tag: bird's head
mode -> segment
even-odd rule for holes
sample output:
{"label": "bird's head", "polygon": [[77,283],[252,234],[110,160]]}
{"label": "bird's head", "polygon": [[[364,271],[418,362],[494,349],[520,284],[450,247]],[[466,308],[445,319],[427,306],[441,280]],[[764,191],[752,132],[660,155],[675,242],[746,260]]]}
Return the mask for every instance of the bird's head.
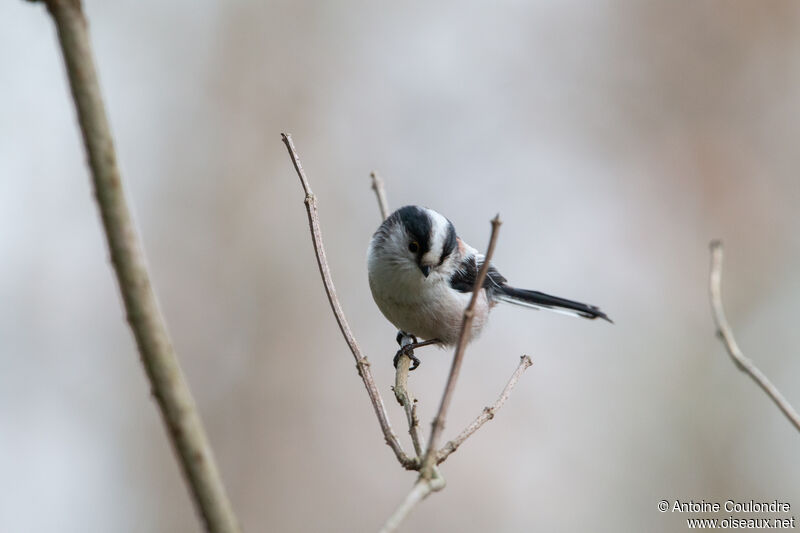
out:
{"label": "bird's head", "polygon": [[452,222],[434,210],[417,206],[404,206],[390,215],[375,235],[383,237],[384,252],[391,255],[397,262],[416,267],[425,279],[431,274],[440,268],[456,247],[456,234]]}

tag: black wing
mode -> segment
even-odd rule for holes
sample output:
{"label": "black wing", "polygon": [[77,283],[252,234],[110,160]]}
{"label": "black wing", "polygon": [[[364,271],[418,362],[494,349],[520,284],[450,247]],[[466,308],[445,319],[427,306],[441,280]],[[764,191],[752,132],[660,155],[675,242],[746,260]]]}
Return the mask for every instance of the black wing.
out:
{"label": "black wing", "polygon": [[[453,289],[465,293],[472,292],[479,270],[483,264],[484,257],[481,255],[471,255],[463,259],[459,266],[450,279],[450,284]],[[497,270],[494,266],[490,264],[486,277],[482,287],[492,292],[501,290],[507,280]]]}

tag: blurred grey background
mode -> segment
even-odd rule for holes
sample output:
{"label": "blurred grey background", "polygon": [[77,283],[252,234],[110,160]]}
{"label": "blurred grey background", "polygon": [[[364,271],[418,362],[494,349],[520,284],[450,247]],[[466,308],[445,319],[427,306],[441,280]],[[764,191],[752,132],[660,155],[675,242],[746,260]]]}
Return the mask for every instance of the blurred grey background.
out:
{"label": "blurred grey background", "polygon": [[[319,201],[325,241],[338,292],[357,338],[370,359],[397,431],[406,439],[401,411],[390,398],[395,332],[370,300],[364,251],[380,217],[368,180],[371,169],[384,175],[391,207],[417,202],[446,213],[466,240],[483,249],[494,213],[504,218],[495,262],[512,283],[603,306],[616,325],[506,307],[497,308],[488,331],[469,349],[444,436],[452,436],[495,399],[524,352],[535,360],[504,409],[444,465],[448,488],[425,501],[408,520],[403,531],[684,531],[686,516],[656,511],[659,499],[779,499],[800,508],[798,434],[757,387],[734,367],[715,337],[707,300],[708,240],[721,236],[727,249],[723,286],[728,313],[743,348],[795,405],[799,404],[800,218],[800,6],[795,2],[483,2],[378,4],[371,2],[88,2],[85,6],[123,174],[164,312],[238,514],[247,531],[375,531],[407,492],[415,476],[400,469],[383,439],[352,360],[329,310],[312,252],[302,193],[278,133],[292,132]],[[100,226],[52,23],[42,6],[12,0],[0,6],[0,526],[3,532],[198,531],[198,524],[126,325]],[[412,380],[426,434],[448,370],[451,353],[429,348]]]}

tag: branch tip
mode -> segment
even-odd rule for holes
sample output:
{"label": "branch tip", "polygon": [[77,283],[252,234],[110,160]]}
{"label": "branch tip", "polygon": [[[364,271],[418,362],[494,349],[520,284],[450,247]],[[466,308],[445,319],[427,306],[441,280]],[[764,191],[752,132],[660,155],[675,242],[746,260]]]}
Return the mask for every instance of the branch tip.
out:
{"label": "branch tip", "polygon": [[389,215],[389,210],[384,187],[383,181],[379,175],[374,171],[370,172],[371,182],[371,187],[375,193],[377,199],[382,221],[386,219]]}
{"label": "branch tip", "polygon": [[717,334],[737,368],[750,376],[772,400],[795,427],[800,432],[800,416],[777,388],[750,359],[746,357],[739,347],[734,337],[734,333],[726,318],[721,293],[721,276],[723,253],[721,240],[714,240],[710,242],[711,258],[711,264],[709,276],[709,291],[712,315],[717,329]]}

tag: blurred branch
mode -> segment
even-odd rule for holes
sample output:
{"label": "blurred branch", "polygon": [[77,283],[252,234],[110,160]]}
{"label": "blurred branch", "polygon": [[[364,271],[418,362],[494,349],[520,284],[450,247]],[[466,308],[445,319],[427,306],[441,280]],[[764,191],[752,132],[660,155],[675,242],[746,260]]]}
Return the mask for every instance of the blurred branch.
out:
{"label": "blurred branch", "polygon": [[133,331],[141,357],[175,452],[178,457],[196,506],[208,531],[232,533],[240,530],[221,479],[207,438],[190,391],[181,370],[151,285],[142,248],[125,199],[111,134],[99,87],[90,45],[87,27],[80,0],[46,0],[46,4],[56,26],[92,176],[94,189],[114,268],[130,326]]}
{"label": "blurred branch", "polygon": [[439,474],[437,469],[434,469],[434,477],[430,479],[424,479],[420,477],[404,500],[400,505],[387,520],[379,533],[391,533],[395,531],[414,507],[424,499],[432,492],[442,490],[445,486],[445,480]]}
{"label": "blurred branch", "polygon": [[372,188],[375,192],[377,199],[382,220],[385,220],[389,215],[389,210],[386,198],[383,180],[381,178],[375,171],[370,174],[372,182]]}
{"label": "blurred branch", "polygon": [[281,133],[282,139],[286,146],[304,191],[305,195],[305,202],[313,244],[318,265],[328,299],[340,329],[356,361],[356,366],[366,388],[386,441],[403,467],[410,470],[418,469],[419,462],[406,455],[393,431],[386,412],[382,398],[373,378],[368,360],[361,352],[348,324],[335,291],[323,244],[317,209],[316,200],[301,164],[290,134]]}
{"label": "blurred branch", "polygon": [[490,407],[486,407],[481,414],[454,439],[446,443],[438,452],[436,458],[436,463],[439,464],[446,460],[449,455],[456,451],[462,443],[479,429],[488,421],[494,418],[495,414],[504,404],[510,395],[513,389],[527,368],[532,365],[532,359],[527,355],[523,355],[517,368],[512,375],[497,401]]}
{"label": "blurred branch", "polygon": [[460,334],[444,393],[436,416],[432,424],[432,428],[426,453],[422,464],[421,477],[427,480],[432,480],[437,456],[437,443],[443,429],[446,416],[461,366],[465,349],[471,334],[471,327],[474,316],[474,309],[488,271],[494,251],[501,221],[498,214],[491,222],[492,228],[488,248],[474,285],[470,301],[464,312]]}
{"label": "blurred branch", "polygon": [[722,241],[715,240],[710,243],[711,257],[710,282],[710,294],[712,313],[717,329],[718,335],[736,366],[751,377],[773,401],[795,427],[800,431],[800,416],[767,377],[756,367],[752,361],[743,354],[735,340],[732,329],[727,321],[722,303],[721,288],[722,265],[723,259],[723,250]]}

